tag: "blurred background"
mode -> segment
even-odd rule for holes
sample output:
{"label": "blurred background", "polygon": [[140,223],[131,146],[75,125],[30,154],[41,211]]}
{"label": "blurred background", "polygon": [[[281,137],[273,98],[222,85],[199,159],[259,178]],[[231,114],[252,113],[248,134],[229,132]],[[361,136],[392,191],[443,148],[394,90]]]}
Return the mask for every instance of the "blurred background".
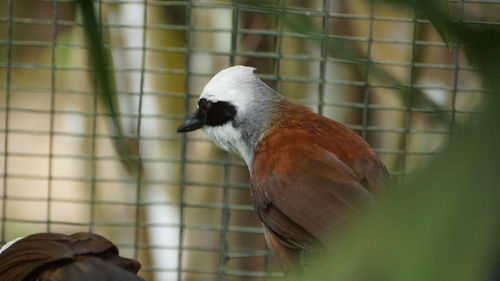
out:
{"label": "blurred background", "polygon": [[[451,44],[444,43],[432,23],[413,9],[372,0],[336,0],[214,1],[209,0],[177,1],[105,0],[93,1],[94,14],[84,9],[83,0],[0,0],[0,197],[0,239],[2,244],[16,237],[44,231],[67,233],[90,231],[100,233],[116,243],[124,256],[139,259],[144,266],[140,273],[147,281],[180,280],[283,280],[279,266],[267,250],[260,225],[250,201],[247,166],[238,157],[220,152],[201,131],[182,136],[176,133],[177,126],[195,109],[197,99],[206,82],[221,69],[236,64],[253,66],[264,81],[290,99],[309,106],[317,112],[348,125],[371,143],[397,182],[404,182],[405,176],[441,152],[443,147],[453,141],[455,129],[481,112],[479,107],[485,93],[476,68]],[[500,1],[449,0],[449,9],[456,21],[482,26],[500,26]],[[100,71],[95,71],[92,50],[101,52],[106,59]],[[94,34],[98,40],[93,43],[88,34]],[[99,24],[92,29],[91,20]]]}

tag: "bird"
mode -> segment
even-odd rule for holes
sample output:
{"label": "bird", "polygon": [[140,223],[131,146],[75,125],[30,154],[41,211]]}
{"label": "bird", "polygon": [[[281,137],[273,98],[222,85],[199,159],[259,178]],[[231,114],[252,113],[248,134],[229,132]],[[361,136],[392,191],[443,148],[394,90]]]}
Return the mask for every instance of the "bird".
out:
{"label": "bird", "polygon": [[118,248],[104,237],[94,233],[86,232],[81,232],[70,235],[55,233],[39,233],[15,240],[6,244],[0,251],[0,281],[100,281],[145,281],[136,274],[142,265],[137,261],[119,256]]}
{"label": "bird", "polygon": [[389,182],[389,172],[367,142],[355,132],[340,123],[313,112],[309,107],[291,102],[267,85],[254,73],[256,69],[252,67],[237,65],[222,70],[211,78],[202,90],[195,113],[178,127],[177,131],[182,133],[203,129],[214,143],[222,149],[240,155],[246,163],[250,173],[250,193],[254,207],[262,223],[267,244],[273,255],[278,259],[285,274],[289,276],[307,265],[310,256],[326,248],[330,237],[352,224],[353,219],[364,207],[375,205],[375,194]]}

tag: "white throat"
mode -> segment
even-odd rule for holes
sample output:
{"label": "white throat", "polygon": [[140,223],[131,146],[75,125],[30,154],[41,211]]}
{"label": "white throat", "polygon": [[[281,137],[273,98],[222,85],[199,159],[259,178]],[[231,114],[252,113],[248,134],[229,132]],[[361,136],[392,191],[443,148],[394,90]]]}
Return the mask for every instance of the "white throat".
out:
{"label": "white throat", "polygon": [[247,143],[245,143],[242,137],[241,131],[233,126],[232,122],[229,122],[221,126],[217,126],[213,127],[209,126],[205,126],[204,129],[214,143],[219,147],[224,150],[235,153],[240,155],[246,163],[250,171],[251,169],[254,153],[253,149],[249,147]]}

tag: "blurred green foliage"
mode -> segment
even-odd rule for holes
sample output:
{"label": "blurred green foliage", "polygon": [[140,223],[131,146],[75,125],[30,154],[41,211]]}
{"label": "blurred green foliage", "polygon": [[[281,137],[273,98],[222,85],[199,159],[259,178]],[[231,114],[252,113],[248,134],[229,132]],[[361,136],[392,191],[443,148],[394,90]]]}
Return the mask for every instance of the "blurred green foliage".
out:
{"label": "blurred green foliage", "polygon": [[115,76],[113,70],[111,56],[108,49],[104,48],[102,30],[99,26],[100,20],[97,19],[93,1],[81,0],[79,2],[87,37],[91,50],[91,62],[95,69],[97,84],[96,94],[100,95],[102,102],[107,110],[111,120],[110,124],[115,137],[114,142],[117,152],[121,156],[121,161],[128,172],[133,175],[142,173],[142,166],[139,155],[139,142],[137,139],[129,138],[125,135],[120,119],[120,113],[116,88]]}
{"label": "blurred green foliage", "polygon": [[465,25],[452,20],[442,1],[415,1],[389,0],[401,4],[413,6],[430,19],[448,45],[455,41],[463,46],[469,60],[481,69],[483,82],[491,91],[484,106],[487,112],[472,124],[461,129],[454,143],[442,156],[438,157],[408,179],[404,189],[395,189],[381,197],[381,202],[377,209],[361,219],[360,224],[350,232],[342,234],[332,242],[333,253],[319,260],[300,280],[352,281],[357,280],[403,280],[407,281],[416,280],[492,280],[494,272],[499,265],[500,239],[500,131],[498,126],[500,101],[500,58],[497,53],[500,48],[500,30],[490,27]]}

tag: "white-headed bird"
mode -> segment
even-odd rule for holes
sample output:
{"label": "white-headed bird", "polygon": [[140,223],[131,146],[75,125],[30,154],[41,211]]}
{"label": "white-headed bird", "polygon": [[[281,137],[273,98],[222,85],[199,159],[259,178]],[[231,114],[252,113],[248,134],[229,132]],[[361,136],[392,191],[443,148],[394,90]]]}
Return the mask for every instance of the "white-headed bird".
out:
{"label": "white-headed bird", "polygon": [[254,68],[243,66],[234,66],[221,71],[210,80],[202,91],[195,115],[178,127],[178,132],[188,132],[202,128],[218,147],[239,154],[247,164],[250,172],[251,194],[255,208],[264,226],[266,241],[273,254],[277,257],[286,273],[304,265],[304,259],[308,254],[324,247],[326,240],[337,231],[345,227],[361,207],[374,202],[373,194],[388,181],[388,172],[383,164],[365,141],[357,134],[343,125],[313,112],[308,107],[290,102],[267,85],[254,74]]}

